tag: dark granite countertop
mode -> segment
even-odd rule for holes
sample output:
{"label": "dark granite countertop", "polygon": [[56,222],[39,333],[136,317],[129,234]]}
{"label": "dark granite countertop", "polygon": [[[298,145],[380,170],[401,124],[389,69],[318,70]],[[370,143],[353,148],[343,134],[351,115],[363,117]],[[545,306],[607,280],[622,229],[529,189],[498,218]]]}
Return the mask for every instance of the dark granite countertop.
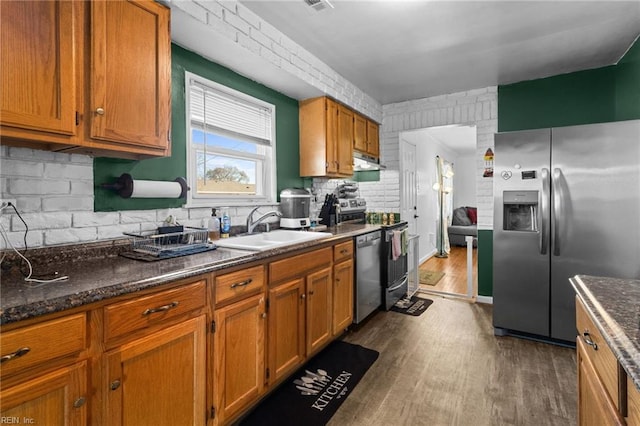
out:
{"label": "dark granite countertop", "polygon": [[594,319],[597,326],[622,366],[637,388],[640,389],[640,280],[620,279],[579,275],[570,280],[572,285]]}
{"label": "dark granite countertop", "polygon": [[118,296],[155,287],[169,282],[271,257],[354,236],[380,229],[379,225],[344,224],[327,229],[334,235],[324,239],[258,252],[220,248],[202,253],[151,262],[138,261],[111,254],[106,254],[108,250],[115,252],[114,246],[103,247],[100,255],[85,255],[88,250],[77,247],[68,248],[66,253],[53,255],[47,260],[42,260],[38,266],[42,269],[59,271],[60,274],[69,276],[68,280],[53,283],[32,285],[25,282],[17,271],[4,272],[0,278],[0,324],[7,324],[104,300]]}

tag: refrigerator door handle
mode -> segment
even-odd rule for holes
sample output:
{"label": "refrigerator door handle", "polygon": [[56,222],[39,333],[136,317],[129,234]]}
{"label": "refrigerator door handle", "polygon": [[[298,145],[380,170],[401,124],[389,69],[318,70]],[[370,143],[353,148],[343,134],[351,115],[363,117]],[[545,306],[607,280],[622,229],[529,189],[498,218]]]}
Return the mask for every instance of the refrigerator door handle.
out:
{"label": "refrigerator door handle", "polygon": [[549,171],[546,167],[541,170],[542,184],[542,191],[540,199],[541,212],[539,212],[540,220],[539,251],[541,255],[547,255],[549,226],[549,222],[550,182]]}
{"label": "refrigerator door handle", "polygon": [[553,172],[552,186],[554,199],[553,214],[554,228],[552,237],[553,255],[555,256],[559,256],[561,243],[560,238],[560,230],[559,223],[562,216],[562,199],[561,186],[562,171],[557,167]]}

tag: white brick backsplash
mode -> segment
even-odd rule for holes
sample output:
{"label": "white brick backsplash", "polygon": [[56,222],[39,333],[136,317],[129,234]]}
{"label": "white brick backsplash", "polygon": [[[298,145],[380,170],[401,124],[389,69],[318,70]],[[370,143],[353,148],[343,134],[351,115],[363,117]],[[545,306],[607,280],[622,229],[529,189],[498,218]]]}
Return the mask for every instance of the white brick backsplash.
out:
{"label": "white brick backsplash", "polygon": [[[27,224],[30,230],[42,230],[67,228],[71,227],[72,221],[72,217],[71,213],[65,212],[60,213],[29,213],[21,214],[22,217]],[[25,227],[20,218],[15,215],[12,219],[11,231],[24,231]]]}
{"label": "white brick backsplash", "polygon": [[120,212],[81,212],[79,213],[73,213],[72,219],[72,223],[74,227],[84,227],[95,226],[114,225],[119,224],[120,220]]}
{"label": "white brick backsplash", "polygon": [[49,230],[44,233],[44,245],[50,246],[54,245],[85,242],[97,240],[97,229],[94,227],[89,227],[85,228],[72,228],[57,230]]}
{"label": "white brick backsplash", "polygon": [[93,197],[82,197],[70,196],[68,197],[43,198],[42,203],[42,207],[43,211],[93,211]]}
{"label": "white brick backsplash", "polygon": [[[30,232],[27,233],[27,244],[28,248],[39,247],[43,245],[43,233],[39,231]],[[7,235],[12,245],[17,249],[24,249],[24,232],[8,232]],[[0,238],[0,249],[7,249],[11,247],[10,245],[5,242],[4,238]]]}
{"label": "white brick backsplash", "polygon": [[156,221],[160,224],[166,220],[170,215],[176,218],[177,222],[181,222],[189,218],[189,214],[187,209],[173,208],[169,209],[162,209],[155,211],[156,215]]}
{"label": "white brick backsplash", "polygon": [[17,178],[19,179],[9,179],[9,191],[12,195],[34,195],[69,194],[70,190],[70,181],[52,180],[22,179]]}
{"label": "white brick backsplash", "polygon": [[15,159],[17,160],[11,160],[3,161],[0,169],[0,173],[4,176],[25,177],[43,177],[44,164],[40,162],[37,162],[21,160]]}
{"label": "white brick backsplash", "polygon": [[92,181],[77,181],[71,180],[71,193],[77,195],[85,195],[92,196],[94,192],[93,183]]}
{"label": "white brick backsplash", "polygon": [[93,169],[92,165],[59,164],[51,163],[45,163],[44,178],[63,179],[86,180],[93,180]]}
{"label": "white brick backsplash", "polygon": [[125,224],[137,223],[144,222],[148,222],[158,220],[157,215],[155,210],[132,210],[128,211],[120,211],[120,223]]}
{"label": "white brick backsplash", "polygon": [[123,238],[127,237],[123,233],[127,232],[136,234],[140,232],[140,223],[135,223],[137,224],[132,224],[116,226],[97,226],[97,240],[106,239]]}

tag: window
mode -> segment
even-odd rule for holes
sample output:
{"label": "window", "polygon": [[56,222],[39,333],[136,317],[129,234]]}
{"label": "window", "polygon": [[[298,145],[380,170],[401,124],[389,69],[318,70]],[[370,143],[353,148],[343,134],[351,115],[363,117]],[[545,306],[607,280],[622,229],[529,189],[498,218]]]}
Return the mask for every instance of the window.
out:
{"label": "window", "polygon": [[190,190],[186,207],[210,206],[214,203],[218,205],[239,205],[275,203],[276,180],[275,175],[275,106],[250,96],[191,73],[185,72],[186,90],[187,144],[187,167]]}

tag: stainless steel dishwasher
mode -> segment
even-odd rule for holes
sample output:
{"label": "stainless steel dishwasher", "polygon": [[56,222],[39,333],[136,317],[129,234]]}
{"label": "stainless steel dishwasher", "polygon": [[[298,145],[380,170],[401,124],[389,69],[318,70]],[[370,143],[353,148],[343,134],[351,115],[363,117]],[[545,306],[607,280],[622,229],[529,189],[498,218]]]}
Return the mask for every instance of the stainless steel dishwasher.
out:
{"label": "stainless steel dishwasher", "polygon": [[382,302],[381,273],[380,261],[381,253],[381,232],[379,230],[355,237],[356,261],[355,269],[356,273],[354,302],[355,306],[354,319],[354,323],[358,324],[374,311],[380,307]]}

